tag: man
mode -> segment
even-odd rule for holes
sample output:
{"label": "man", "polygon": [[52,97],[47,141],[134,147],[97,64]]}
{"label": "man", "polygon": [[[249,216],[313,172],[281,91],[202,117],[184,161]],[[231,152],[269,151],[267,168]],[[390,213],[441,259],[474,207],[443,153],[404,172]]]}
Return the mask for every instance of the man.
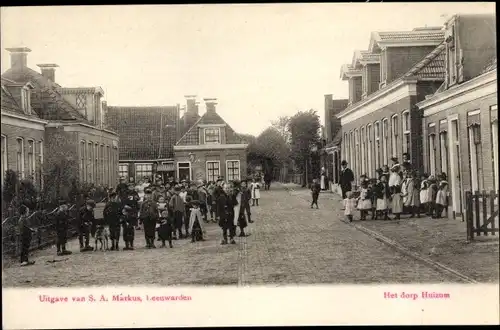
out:
{"label": "man", "polygon": [[117,194],[113,192],[110,195],[110,199],[106,205],[104,209],[103,214],[105,222],[109,225],[110,236],[111,242],[111,251],[119,251],[120,223],[121,211],[122,209],[120,200]]}
{"label": "man", "polygon": [[32,234],[36,231],[29,226],[29,208],[24,204],[20,206],[20,215],[18,225],[18,232],[20,241],[21,249],[21,253],[20,258],[21,266],[26,266],[34,264],[36,262],[32,261],[31,262],[28,260],[29,254],[29,250],[32,238]]}
{"label": "man", "polygon": [[264,176],[265,188],[265,190],[269,190],[270,189],[270,185],[272,180],[272,175],[270,173],[266,173]]}
{"label": "man", "polygon": [[143,224],[144,228],[144,232],[146,241],[146,248],[148,249],[155,248],[154,242],[155,236],[155,228],[159,217],[159,213],[156,202],[152,199],[152,191],[149,189],[145,189],[145,200],[141,206],[140,213],[140,219]]}
{"label": "man", "polygon": [[79,239],[80,247],[81,252],[93,251],[93,247],[89,245],[91,228],[95,222],[94,213],[95,204],[94,200],[90,199],[86,201],[86,205],[82,207],[79,211],[80,223]]}
{"label": "man", "polygon": [[251,218],[250,204],[251,196],[251,192],[248,186],[248,181],[246,180],[242,180],[241,185],[241,205],[243,216],[246,213],[247,218],[249,223],[253,223],[254,222]]}
{"label": "man", "polygon": [[339,181],[342,192],[342,199],[346,199],[346,194],[347,192],[352,190],[352,183],[354,180],[354,174],[351,169],[350,169],[346,166],[348,165],[347,161],[343,160],[341,163],[341,168],[340,179]]}
{"label": "man", "polygon": [[318,204],[318,200],[321,189],[321,185],[319,184],[317,179],[313,179],[313,182],[311,186],[312,198],[311,206],[309,207],[313,208],[313,205],[316,205],[317,210],[319,208]]}
{"label": "man", "polygon": [[181,196],[180,197],[181,188],[177,186],[174,189],[174,194],[171,198],[169,202],[169,210],[173,216],[174,220],[174,232],[173,239],[176,240],[178,235],[179,239],[183,239],[182,229],[184,209],[184,202]]}
{"label": "man", "polygon": [[220,186],[215,187],[215,193],[217,212],[219,219],[219,225],[222,230],[223,234],[223,240],[221,241],[221,245],[225,245],[228,244],[228,231],[231,244],[237,244],[234,240],[235,233],[234,220],[234,204],[232,200],[228,195],[228,191],[224,191],[224,189]]}
{"label": "man", "polygon": [[56,244],[57,248],[57,255],[59,256],[72,254],[71,251],[66,250],[67,237],[67,233],[69,225],[68,220],[68,206],[66,202],[62,202],[62,203],[59,207],[55,216],[55,223],[57,238]]}
{"label": "man", "polygon": [[244,209],[242,206],[243,201],[242,198],[241,185],[239,181],[233,181],[232,196],[234,202],[233,211],[234,209],[233,224],[234,227],[238,226],[240,229],[240,233],[239,237],[245,237],[250,235],[245,234],[244,230],[247,226],[247,222],[244,213]]}
{"label": "man", "polygon": [[120,177],[120,182],[117,187],[116,190],[116,192],[120,198],[123,203],[125,201],[128,194],[129,187],[128,186],[124,177],[122,177],[121,179]]}

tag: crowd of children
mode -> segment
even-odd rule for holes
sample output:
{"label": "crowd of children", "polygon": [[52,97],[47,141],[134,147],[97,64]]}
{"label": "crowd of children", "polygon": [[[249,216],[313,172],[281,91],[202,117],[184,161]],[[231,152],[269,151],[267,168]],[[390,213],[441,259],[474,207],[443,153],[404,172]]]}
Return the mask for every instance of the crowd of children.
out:
{"label": "crowd of children", "polygon": [[435,218],[441,218],[444,210],[446,218],[448,214],[448,186],[446,173],[436,176],[424,174],[420,176],[406,158],[401,166],[397,158],[392,158],[393,165],[390,169],[387,165],[377,171],[379,178],[368,178],[365,174],[360,177],[358,190],[348,192],[343,202],[344,206],[344,211],[347,221],[351,222],[358,209],[360,213],[360,220],[366,220],[371,213],[371,220],[391,220],[390,213],[395,221],[400,219],[402,214],[409,215],[409,218],[418,217],[422,214]]}

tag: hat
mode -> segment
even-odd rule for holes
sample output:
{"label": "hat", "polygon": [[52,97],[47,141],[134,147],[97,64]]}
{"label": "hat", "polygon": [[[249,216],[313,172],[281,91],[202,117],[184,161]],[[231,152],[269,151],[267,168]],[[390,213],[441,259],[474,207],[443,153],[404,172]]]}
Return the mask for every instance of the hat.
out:
{"label": "hat", "polygon": [[151,194],[152,192],[153,191],[149,188],[148,188],[144,190],[144,193],[147,194]]}
{"label": "hat", "polygon": [[191,202],[192,201],[192,197],[189,195],[187,195],[185,199],[187,203],[188,202]]}
{"label": "hat", "polygon": [[181,190],[181,188],[179,186],[175,186],[174,189],[175,192],[180,192]]}
{"label": "hat", "polygon": [[90,206],[95,207],[96,204],[94,200],[90,199],[89,198],[86,202],[86,204]]}
{"label": "hat", "polygon": [[346,160],[343,160],[341,163],[342,166],[346,166],[348,164]]}
{"label": "hat", "polygon": [[392,157],[391,159],[392,161],[397,163],[398,162],[399,162],[397,157]]}
{"label": "hat", "polygon": [[115,197],[117,195],[116,192],[111,192],[109,195],[109,197]]}
{"label": "hat", "polygon": [[224,181],[223,176],[218,176],[217,181],[223,181],[223,179]]}

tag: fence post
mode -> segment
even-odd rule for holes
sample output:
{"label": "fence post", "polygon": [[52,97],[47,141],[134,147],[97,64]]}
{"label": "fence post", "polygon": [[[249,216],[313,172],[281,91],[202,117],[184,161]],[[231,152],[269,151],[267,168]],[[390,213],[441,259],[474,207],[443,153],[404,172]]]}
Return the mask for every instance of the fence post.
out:
{"label": "fence post", "polygon": [[[493,217],[495,210],[494,206],[495,200],[495,191],[491,189],[489,198],[490,206],[490,216]],[[491,222],[492,235],[496,235],[495,232],[495,219],[493,218]]]}
{"label": "fence post", "polygon": [[[483,217],[482,225],[486,224],[488,216],[487,215],[487,194],[485,190],[483,190],[482,193],[482,219]],[[488,233],[487,228],[484,228],[483,233],[484,236],[488,236]]]}
{"label": "fence post", "polygon": [[474,196],[474,203],[475,223],[475,230],[476,236],[480,236],[481,234],[481,232],[479,230],[480,226],[481,228],[480,219],[480,200],[479,202],[480,196],[479,191],[475,191]]}
{"label": "fence post", "polygon": [[465,216],[466,222],[466,228],[467,234],[466,242],[469,243],[473,240],[473,234],[472,230],[473,226],[472,211],[472,195],[470,191],[466,191],[465,196],[465,204],[466,212]]}

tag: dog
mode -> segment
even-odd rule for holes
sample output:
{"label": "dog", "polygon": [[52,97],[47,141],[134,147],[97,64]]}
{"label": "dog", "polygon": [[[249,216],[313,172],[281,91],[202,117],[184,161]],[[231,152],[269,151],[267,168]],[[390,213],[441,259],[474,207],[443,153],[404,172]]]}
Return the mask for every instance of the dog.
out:
{"label": "dog", "polygon": [[101,251],[105,250],[109,250],[109,240],[110,234],[109,227],[107,226],[102,225],[98,225],[96,229],[95,238],[95,250],[93,251],[97,251],[98,247],[98,242],[100,242],[100,249]]}

